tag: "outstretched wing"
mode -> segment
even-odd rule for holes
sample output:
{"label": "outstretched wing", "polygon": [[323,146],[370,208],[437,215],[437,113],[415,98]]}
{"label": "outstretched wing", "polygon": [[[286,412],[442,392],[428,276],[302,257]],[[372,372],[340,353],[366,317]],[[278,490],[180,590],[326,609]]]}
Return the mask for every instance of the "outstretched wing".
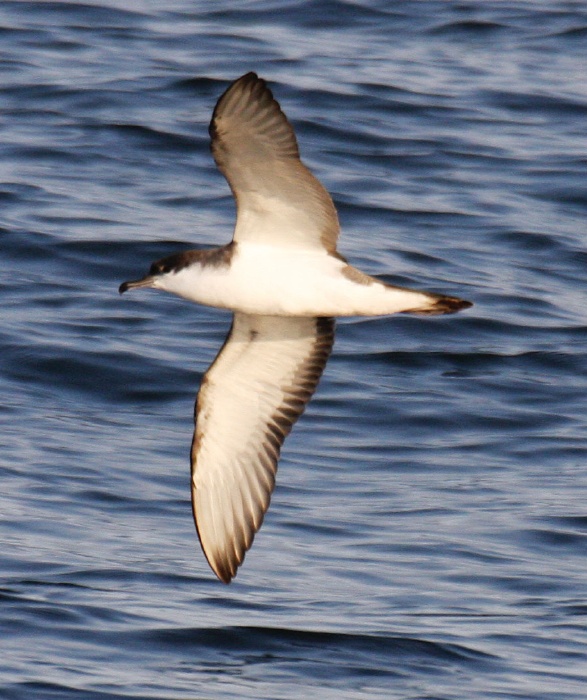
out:
{"label": "outstretched wing", "polygon": [[324,248],[329,252],[335,252],[339,228],[337,214],[330,195],[300,160],[297,142],[293,129],[264,81],[254,73],[248,73],[234,82],[220,98],[215,108],[209,129],[212,140],[211,148],[217,166],[227,179],[237,203],[237,218],[234,236],[235,241],[254,241],[270,245]]}
{"label": "outstretched wing", "polygon": [[203,379],[196,405],[196,424],[192,448],[192,503],[195,522],[203,551],[212,569],[223,582],[230,583],[262,523],[274,486],[278,460],[282,443],[314,392],[331,351],[334,340],[334,320],[329,318],[308,318],[260,316],[235,313],[232,327],[222,349]]}

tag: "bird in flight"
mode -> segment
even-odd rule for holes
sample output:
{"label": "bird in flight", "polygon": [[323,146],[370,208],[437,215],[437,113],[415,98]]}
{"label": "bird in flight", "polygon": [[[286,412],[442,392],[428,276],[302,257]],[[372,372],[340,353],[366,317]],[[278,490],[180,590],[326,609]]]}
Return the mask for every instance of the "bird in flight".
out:
{"label": "bird in flight", "polygon": [[191,489],[193,514],[202,549],[212,570],[224,584],[232,581],[262,523],[273,490],[281,445],[316,389],[334,343],[334,316],[410,314],[433,315],[452,313],[472,306],[462,299],[388,285],[352,267],[336,249],[340,225],[331,196],[300,160],[297,141],[292,127],[264,81],[251,71],[233,82],[216,103],[209,129],[213,157],[236,199],[237,211],[233,240],[223,247],[177,253],[152,264],[148,276],[121,284],[119,293],[138,288],[157,288],[201,304],[232,310],[233,322],[223,347],[203,378],[195,407],[195,430],[191,450]]}

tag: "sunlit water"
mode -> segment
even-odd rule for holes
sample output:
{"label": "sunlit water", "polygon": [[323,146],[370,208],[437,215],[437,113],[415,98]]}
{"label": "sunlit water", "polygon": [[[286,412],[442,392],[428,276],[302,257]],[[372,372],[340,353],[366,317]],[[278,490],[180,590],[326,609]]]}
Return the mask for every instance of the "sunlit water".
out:
{"label": "sunlit water", "polygon": [[[581,3],[335,2],[64,2],[3,2],[0,6],[1,437],[0,476],[0,696],[8,700],[49,699],[379,698],[581,700],[587,695],[587,417],[586,306],[587,12]],[[119,298],[118,283],[144,274],[153,259],[196,245],[228,242],[234,215],[232,199],[209,154],[207,128],[213,105],[229,81],[251,69],[266,77],[297,131],[304,159],[334,195],[343,227],[340,249],[352,262],[387,281],[470,298],[475,308],[456,316],[428,319],[406,317],[339,321],[335,349],[316,396],[285,445],[271,510],[237,578],[229,588],[216,581],[199,551],[189,503],[189,453],[194,395],[230,324],[230,315],[149,291]]]}

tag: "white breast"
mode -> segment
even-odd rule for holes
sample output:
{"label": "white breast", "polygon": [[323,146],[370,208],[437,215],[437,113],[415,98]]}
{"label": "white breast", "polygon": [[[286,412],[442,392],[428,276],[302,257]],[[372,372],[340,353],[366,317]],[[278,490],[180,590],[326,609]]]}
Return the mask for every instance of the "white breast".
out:
{"label": "white breast", "polygon": [[336,316],[388,314],[423,307],[429,304],[427,294],[388,286],[364,274],[362,278],[344,273],[350,268],[345,262],[321,250],[276,247],[254,243],[240,243],[228,266],[212,266],[192,265],[162,279],[158,286],[194,302],[238,311],[250,314],[300,316]]}

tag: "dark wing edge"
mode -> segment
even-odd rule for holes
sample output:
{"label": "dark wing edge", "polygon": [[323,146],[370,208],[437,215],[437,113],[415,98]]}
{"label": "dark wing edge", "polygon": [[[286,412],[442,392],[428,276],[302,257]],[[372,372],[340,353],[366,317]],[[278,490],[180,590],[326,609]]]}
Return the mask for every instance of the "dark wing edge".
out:
{"label": "dark wing edge", "polygon": [[250,124],[271,137],[271,144],[277,156],[299,159],[300,155],[295,133],[292,127],[266,82],[252,71],[233,81],[217,101],[209,126],[209,132],[211,139],[211,150],[217,165],[223,174],[228,178],[224,169],[224,149],[223,139],[227,136],[224,124],[231,128],[236,121]]}
{"label": "dark wing edge", "polygon": [[321,246],[331,253],[335,253],[339,229],[338,215],[330,194],[301,161],[296,137],[293,128],[264,80],[251,72],[234,81],[219,99],[215,107],[209,127],[212,154],[218,168],[227,180],[237,205],[237,220],[234,235],[236,240],[262,239],[274,245],[282,229],[286,229],[283,239],[284,244],[303,242],[307,246]]}
{"label": "dark wing edge", "polygon": [[[277,464],[283,442],[302,413],[316,389],[333,346],[335,323],[333,318],[286,319],[270,320],[282,325],[295,323],[306,326],[313,324],[312,334],[301,356],[286,357],[285,363],[294,362],[294,381],[280,387],[280,401],[270,400],[266,407],[263,434],[259,436],[254,453],[235,450],[230,455],[222,454],[225,474],[214,474],[215,482],[202,488],[196,486],[198,468],[202,459],[203,470],[209,471],[208,456],[204,455],[208,431],[231,430],[231,416],[216,416],[209,409],[217,402],[223,404],[220,394],[227,391],[227,386],[219,386],[218,382],[231,381],[243,368],[250,369],[250,353],[259,355],[264,367],[271,364],[273,350],[278,354],[278,366],[284,363],[282,348],[278,338],[272,351],[266,335],[260,322],[269,317],[256,317],[237,313],[223,347],[204,377],[196,404],[195,417],[196,425],[191,450],[192,494],[192,511],[202,550],[210,566],[220,580],[227,584],[233,579],[263,522],[274,489]],[[236,410],[236,419],[256,409],[247,404],[248,390],[238,405],[231,399],[228,414]],[[263,386],[268,377],[264,377],[257,383],[247,380],[247,390],[253,388],[261,396],[272,387]]]}

